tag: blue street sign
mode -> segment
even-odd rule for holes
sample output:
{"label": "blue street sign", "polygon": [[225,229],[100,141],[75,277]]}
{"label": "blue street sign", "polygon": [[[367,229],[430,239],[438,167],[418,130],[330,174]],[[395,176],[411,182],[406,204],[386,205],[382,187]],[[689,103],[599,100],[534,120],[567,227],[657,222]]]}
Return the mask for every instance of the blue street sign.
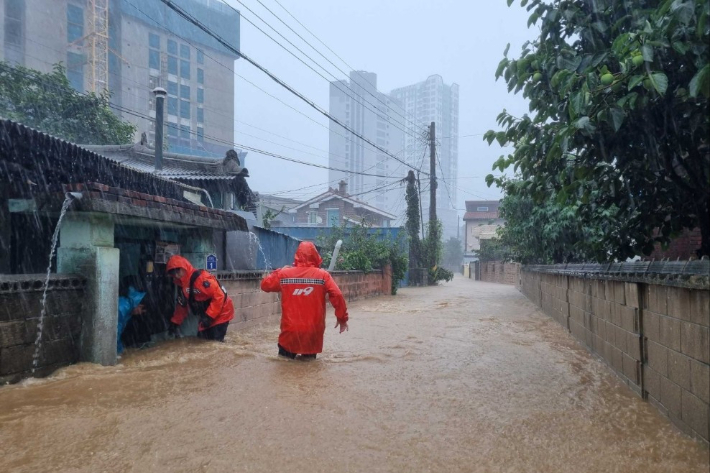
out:
{"label": "blue street sign", "polygon": [[217,259],[216,255],[212,254],[209,254],[206,258],[206,269],[210,271],[213,271],[217,269]]}

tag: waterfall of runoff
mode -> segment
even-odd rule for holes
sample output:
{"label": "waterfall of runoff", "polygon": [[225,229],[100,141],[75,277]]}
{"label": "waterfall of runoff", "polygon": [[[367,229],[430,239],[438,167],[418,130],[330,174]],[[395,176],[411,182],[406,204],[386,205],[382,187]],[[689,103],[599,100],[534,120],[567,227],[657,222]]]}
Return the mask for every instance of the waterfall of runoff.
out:
{"label": "waterfall of runoff", "polygon": [[41,350],[44,319],[46,312],[46,301],[49,284],[49,280],[51,272],[52,260],[55,253],[62,221],[67,212],[69,207],[74,200],[82,199],[82,195],[78,193],[73,192],[67,193],[61,209],[58,221],[53,234],[51,247],[41,303],[41,311],[37,329],[37,333],[35,341],[35,351],[33,355],[33,364],[32,373],[34,374],[38,365]]}

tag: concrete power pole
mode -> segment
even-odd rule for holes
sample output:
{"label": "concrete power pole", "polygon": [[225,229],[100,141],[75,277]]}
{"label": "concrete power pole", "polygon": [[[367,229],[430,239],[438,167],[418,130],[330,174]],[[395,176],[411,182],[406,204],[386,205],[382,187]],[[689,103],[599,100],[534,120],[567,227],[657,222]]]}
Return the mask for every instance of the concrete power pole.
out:
{"label": "concrete power pole", "polygon": [[436,155],[435,122],[431,122],[429,135],[430,143],[430,196],[429,219],[429,224],[432,225],[437,220],[436,211],[436,192],[437,188],[436,171]]}

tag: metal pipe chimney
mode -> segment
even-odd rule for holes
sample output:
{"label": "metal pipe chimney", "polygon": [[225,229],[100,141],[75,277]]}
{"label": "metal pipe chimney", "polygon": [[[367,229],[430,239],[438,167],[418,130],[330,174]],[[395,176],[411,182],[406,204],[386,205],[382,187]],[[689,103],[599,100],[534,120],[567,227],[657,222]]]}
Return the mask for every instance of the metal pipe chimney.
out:
{"label": "metal pipe chimney", "polygon": [[152,91],[156,99],[156,110],[155,133],[155,171],[162,171],[163,150],[164,108],[165,97],[167,96],[167,91],[161,87],[157,87]]}

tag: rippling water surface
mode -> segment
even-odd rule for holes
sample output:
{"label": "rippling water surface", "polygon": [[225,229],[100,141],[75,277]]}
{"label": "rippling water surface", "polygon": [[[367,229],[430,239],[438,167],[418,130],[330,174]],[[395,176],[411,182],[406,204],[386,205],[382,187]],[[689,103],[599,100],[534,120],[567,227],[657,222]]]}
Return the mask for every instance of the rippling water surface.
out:
{"label": "rippling water surface", "polygon": [[116,367],[79,364],[58,371],[52,377],[0,388],[0,472],[60,471],[73,472],[163,471],[336,472],[659,472],[706,473],[710,470],[709,449],[678,431],[651,406],[637,398],[610,371],[512,287],[458,279],[441,287],[400,290],[399,296],[352,302],[350,331],[341,335],[331,328],[335,319],[330,313],[324,351],[315,362],[286,361],[276,357],[277,324],[244,332],[230,331],[224,345],[185,338],[141,351],[128,351]]}

